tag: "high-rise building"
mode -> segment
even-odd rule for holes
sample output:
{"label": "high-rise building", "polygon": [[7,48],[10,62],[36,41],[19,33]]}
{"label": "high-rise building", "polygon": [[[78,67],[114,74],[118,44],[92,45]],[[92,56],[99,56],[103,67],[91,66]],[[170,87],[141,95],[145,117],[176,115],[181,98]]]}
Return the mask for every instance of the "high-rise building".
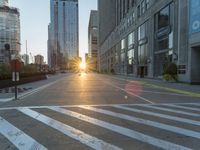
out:
{"label": "high-rise building", "polygon": [[23,54],[22,56],[22,60],[26,66],[27,65],[30,63],[29,59],[29,55],[27,54]]}
{"label": "high-rise building", "polygon": [[97,15],[98,17],[97,11],[93,10],[92,10],[90,14],[89,24],[88,29],[88,46],[90,61],[90,65],[89,63],[90,69],[95,70],[99,69],[98,68],[97,66],[98,66],[97,62],[98,50],[98,20]]}
{"label": "high-rise building", "polygon": [[98,52],[99,56],[97,57],[100,57],[99,62],[99,67],[101,72],[107,72],[107,62],[106,64],[107,59],[105,55],[106,55],[107,47],[104,46],[108,45],[107,39],[111,34],[113,30],[114,30],[116,26],[116,22],[115,18],[116,14],[115,15],[116,7],[115,9],[116,0],[98,0],[98,27],[99,31],[98,36],[99,40],[98,43],[99,47],[98,48]]}
{"label": "high-rise building", "polygon": [[36,55],[35,58],[35,64],[39,65],[43,65],[44,63],[44,57],[41,55]]}
{"label": "high-rise building", "polygon": [[[199,12],[200,4],[200,0],[122,0],[103,0],[98,0],[99,22],[99,48],[101,61],[101,71],[108,72],[114,71],[115,73],[119,74],[142,77],[153,78],[161,78],[167,65],[174,62],[178,68],[178,77],[181,82],[200,83],[200,10]],[[109,22],[108,18],[112,18]],[[112,21],[114,17],[115,23]]]}
{"label": "high-rise building", "polygon": [[48,28],[49,32],[48,41],[48,62],[50,67],[56,69],[69,67],[70,61],[74,58],[79,56],[79,41],[78,36],[79,38],[78,25],[79,25],[78,20],[78,0],[51,0],[50,2],[51,14],[51,21]]}
{"label": "high-rise building", "polygon": [[8,4],[8,0],[0,0],[0,64],[4,64],[9,63],[10,59],[15,56],[18,55],[19,55],[20,49],[20,14],[18,9],[17,8],[9,7]]}
{"label": "high-rise building", "polygon": [[7,6],[8,4],[8,0],[0,0],[0,5],[3,6]]}

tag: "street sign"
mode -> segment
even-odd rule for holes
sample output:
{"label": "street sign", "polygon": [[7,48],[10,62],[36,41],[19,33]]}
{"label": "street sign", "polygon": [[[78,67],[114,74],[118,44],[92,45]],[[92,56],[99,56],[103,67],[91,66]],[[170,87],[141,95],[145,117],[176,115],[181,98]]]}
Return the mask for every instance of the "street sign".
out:
{"label": "street sign", "polygon": [[13,72],[12,75],[12,81],[15,82],[19,81],[19,72]]}
{"label": "street sign", "polygon": [[21,63],[18,59],[14,59],[13,61],[12,59],[10,66],[11,64],[11,70],[14,72],[20,72],[21,68]]}

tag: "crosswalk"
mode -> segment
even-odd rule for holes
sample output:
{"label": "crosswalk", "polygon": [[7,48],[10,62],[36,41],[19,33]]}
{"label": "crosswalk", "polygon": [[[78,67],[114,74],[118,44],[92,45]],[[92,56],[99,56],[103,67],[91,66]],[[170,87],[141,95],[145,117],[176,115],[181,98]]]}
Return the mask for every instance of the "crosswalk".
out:
{"label": "crosswalk", "polygon": [[[65,145],[67,149],[80,149],[111,150],[120,150],[125,149],[129,150],[142,149],[152,150],[156,149],[175,150],[183,150],[200,149],[200,103],[177,103],[175,104],[128,104],[94,105],[79,105],[57,106],[41,106],[19,107],[0,108],[0,149],[6,149],[11,145],[20,150],[37,150],[58,149],[62,149],[59,144],[61,143]],[[10,145],[5,145],[1,137],[6,139]],[[54,138],[61,138],[56,142]],[[43,137],[51,137],[46,140]],[[59,136],[54,136],[55,132]],[[30,124],[26,123],[30,120]]]}

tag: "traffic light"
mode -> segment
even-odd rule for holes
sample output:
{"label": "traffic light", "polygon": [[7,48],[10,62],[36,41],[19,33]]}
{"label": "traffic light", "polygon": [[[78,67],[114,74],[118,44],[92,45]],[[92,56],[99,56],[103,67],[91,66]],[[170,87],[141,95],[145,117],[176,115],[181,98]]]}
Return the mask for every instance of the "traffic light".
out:
{"label": "traffic light", "polygon": [[4,45],[5,49],[5,50],[9,51],[10,49],[10,44],[6,44]]}

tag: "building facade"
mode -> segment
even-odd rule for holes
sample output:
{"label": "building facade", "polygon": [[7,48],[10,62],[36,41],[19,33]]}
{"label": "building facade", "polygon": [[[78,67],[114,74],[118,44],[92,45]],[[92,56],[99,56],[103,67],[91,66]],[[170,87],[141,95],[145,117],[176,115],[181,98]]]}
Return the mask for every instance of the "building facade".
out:
{"label": "building facade", "polygon": [[98,17],[97,11],[93,10],[92,10],[90,14],[89,24],[88,29],[88,48],[90,61],[89,64],[91,70],[93,70],[97,71],[98,69],[97,59],[98,57],[98,20],[97,15]]}
{"label": "building facade", "polygon": [[25,65],[31,64],[30,63],[29,55],[28,54],[24,54],[20,57],[22,57],[22,61],[24,62]]}
{"label": "building facade", "polygon": [[19,55],[20,51],[20,14],[18,9],[17,8],[9,7],[8,4],[8,0],[0,0],[0,64],[8,64],[12,57]]}
{"label": "building facade", "polygon": [[[178,69],[178,76],[180,81],[192,83],[200,83],[200,51],[199,47],[200,43],[200,2],[197,0],[159,0],[161,1],[153,0],[117,0],[114,2],[110,1],[109,5],[101,0],[99,0],[99,21],[105,17],[112,16],[111,13],[115,18],[115,22],[111,28],[110,26],[110,32],[107,36],[102,36],[101,32],[109,33],[104,28],[108,25],[99,22],[99,39],[104,38],[99,44],[100,60],[100,68],[102,72],[111,72],[112,69],[118,74],[144,77],[151,78],[159,78],[163,76],[164,69],[169,62],[177,63]],[[105,7],[111,7],[111,11],[105,12]]]}
{"label": "building facade", "polygon": [[43,65],[44,63],[44,57],[41,55],[37,55],[33,58],[35,58],[35,64],[38,65]]}
{"label": "building facade", "polygon": [[49,33],[48,40],[48,62],[50,67],[53,68],[64,68],[68,67],[69,63],[69,61],[73,59],[74,57],[78,57],[79,55],[79,41],[78,36],[79,38],[78,25],[79,25],[78,20],[78,0],[51,0],[50,3],[51,17],[51,21],[48,28]]}

